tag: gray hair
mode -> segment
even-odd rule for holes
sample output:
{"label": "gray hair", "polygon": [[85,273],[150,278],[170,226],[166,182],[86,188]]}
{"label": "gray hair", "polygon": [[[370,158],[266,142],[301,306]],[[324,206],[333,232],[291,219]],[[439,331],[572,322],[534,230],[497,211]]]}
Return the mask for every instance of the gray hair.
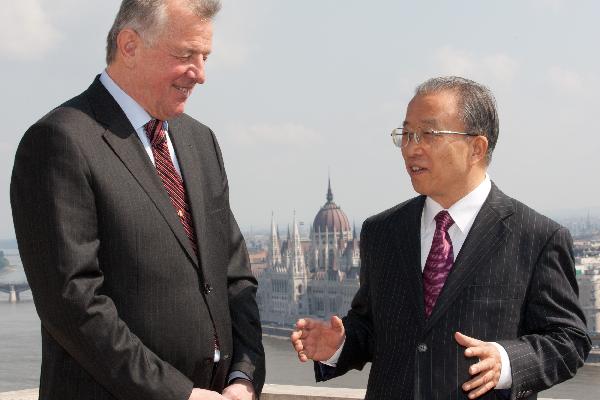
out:
{"label": "gray hair", "polygon": [[[161,31],[167,21],[167,8],[171,0],[123,0],[118,13],[107,37],[106,58],[107,65],[109,65],[114,61],[117,50],[117,35],[124,29],[129,28],[135,30],[142,38],[146,44],[153,45],[156,37]],[[221,7],[221,0],[182,0],[194,14],[202,18],[211,19],[218,13]]]}
{"label": "gray hair", "polygon": [[448,91],[455,92],[458,97],[458,109],[459,115],[468,133],[477,133],[485,136],[488,140],[488,147],[486,155],[486,161],[489,166],[491,161],[493,151],[496,145],[499,133],[499,121],[495,99],[490,89],[474,81],[459,77],[453,76],[447,77],[438,77],[430,79],[419,85],[416,89],[415,96],[425,95]]}

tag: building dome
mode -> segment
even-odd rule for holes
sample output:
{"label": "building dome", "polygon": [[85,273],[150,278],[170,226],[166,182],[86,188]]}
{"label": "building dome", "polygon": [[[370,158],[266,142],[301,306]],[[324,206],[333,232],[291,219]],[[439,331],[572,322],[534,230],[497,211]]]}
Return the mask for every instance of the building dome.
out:
{"label": "building dome", "polygon": [[348,218],[346,215],[337,204],[333,202],[333,196],[330,183],[329,181],[327,196],[327,201],[323,207],[319,211],[315,217],[313,224],[313,232],[325,232],[326,230],[330,232],[336,231],[337,232],[350,232],[351,229]]}

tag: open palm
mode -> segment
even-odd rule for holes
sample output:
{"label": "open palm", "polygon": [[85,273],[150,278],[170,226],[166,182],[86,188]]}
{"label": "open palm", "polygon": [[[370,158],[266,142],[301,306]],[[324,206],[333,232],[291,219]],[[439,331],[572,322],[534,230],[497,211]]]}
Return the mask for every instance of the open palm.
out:
{"label": "open palm", "polygon": [[343,343],[345,336],[345,332],[343,324],[340,318],[336,316],[332,316],[330,321],[326,322],[308,318],[304,319],[299,319],[296,324],[296,329],[291,336],[291,341],[294,348],[298,354],[300,361],[305,362],[311,359],[317,361],[325,361],[332,357],[333,355]]}

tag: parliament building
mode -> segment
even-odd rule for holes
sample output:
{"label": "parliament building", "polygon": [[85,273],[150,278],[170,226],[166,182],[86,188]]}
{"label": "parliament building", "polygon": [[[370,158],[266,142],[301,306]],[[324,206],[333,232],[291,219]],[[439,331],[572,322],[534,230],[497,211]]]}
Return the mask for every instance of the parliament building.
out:
{"label": "parliament building", "polygon": [[301,239],[295,213],[291,229],[288,226],[287,237],[282,241],[274,217],[272,217],[270,235],[262,267],[254,268],[257,264],[253,263],[253,270],[259,282],[257,301],[263,322],[289,327],[299,317],[327,318],[333,314],[344,316],[350,308],[351,302],[359,286],[360,257],[359,240],[356,234],[356,229],[351,227],[347,216],[333,200],[333,193],[329,182],[325,205],[320,208],[313,221],[308,239]]}

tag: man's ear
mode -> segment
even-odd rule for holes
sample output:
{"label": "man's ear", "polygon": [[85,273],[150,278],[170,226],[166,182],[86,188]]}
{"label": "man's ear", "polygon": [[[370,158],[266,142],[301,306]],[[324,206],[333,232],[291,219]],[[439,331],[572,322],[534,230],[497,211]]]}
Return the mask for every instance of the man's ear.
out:
{"label": "man's ear", "polygon": [[474,136],[472,142],[472,151],[471,160],[473,165],[477,164],[482,161],[488,162],[485,160],[488,148],[488,138],[482,135],[478,136]]}
{"label": "man's ear", "polygon": [[122,60],[125,66],[132,68],[135,66],[137,58],[136,55],[138,55],[142,43],[140,35],[132,29],[127,28],[120,31],[117,37],[117,50],[118,55]]}

